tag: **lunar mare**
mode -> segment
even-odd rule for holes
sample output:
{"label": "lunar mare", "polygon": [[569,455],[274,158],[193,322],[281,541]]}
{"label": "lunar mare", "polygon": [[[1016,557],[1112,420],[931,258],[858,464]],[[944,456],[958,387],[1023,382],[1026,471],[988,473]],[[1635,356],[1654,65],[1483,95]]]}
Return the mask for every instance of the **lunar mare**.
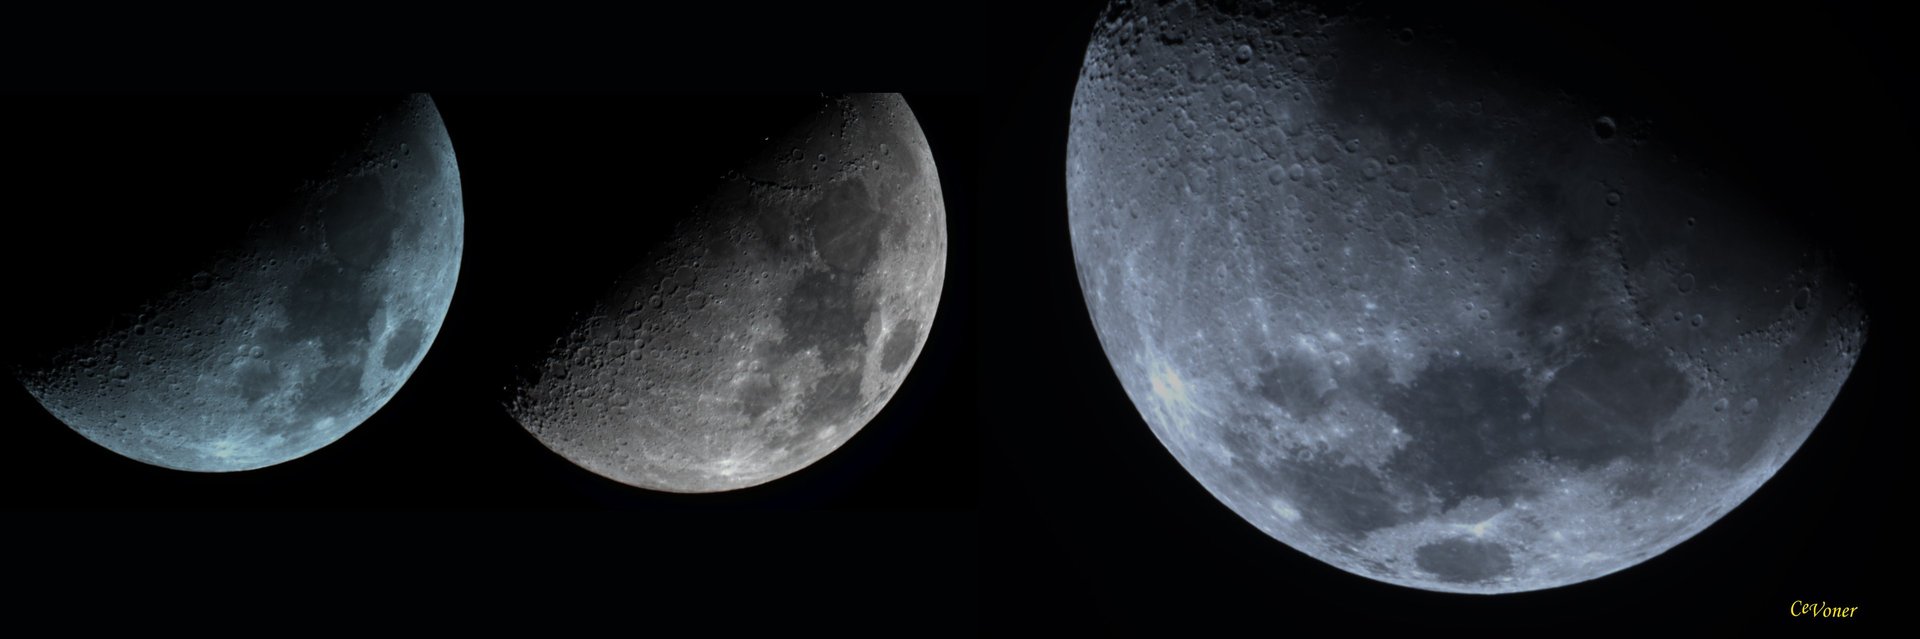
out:
{"label": "lunar mare", "polygon": [[298,458],[337,440],[381,408],[416,369],[441,326],[454,290],[463,243],[463,209],[458,169],[447,132],[430,97],[417,95],[402,99],[365,127],[359,140],[345,140],[329,174],[312,179],[286,202],[264,202],[261,220],[250,228],[243,246],[219,255],[173,290],[132,313],[136,319],[21,368],[18,377],[44,408],[87,439],[135,460],[179,470],[218,472],[254,469]]}
{"label": "lunar mare", "polygon": [[668,242],[647,254],[553,349],[533,378],[514,387],[508,411],[546,446],[585,469],[628,485],[671,492],[714,492],[753,486],[793,473],[839,448],[880,411],[910,371],[931,329],[944,278],[946,238],[943,200],[930,149],[911,111],[897,93],[824,100],[805,124],[769,141],[758,154],[724,179],[700,208],[675,227]]}
{"label": "lunar mare", "polygon": [[1073,100],[1067,170],[1071,237],[1083,292],[1105,353],[1139,413],[1176,459],[1220,501],[1269,535],[1342,570],[1405,586],[1451,592],[1500,593],[1562,586],[1626,569],[1690,538],[1751,495],[1801,445],[1834,399],[1864,343],[1865,319],[1849,284],[1817,248],[1753,215],[1753,194],[1711,178],[1636,122],[1494,73],[1448,48],[1359,15],[1325,17],[1307,8],[1245,4],[1238,11],[1181,3],[1116,6],[1097,25]]}

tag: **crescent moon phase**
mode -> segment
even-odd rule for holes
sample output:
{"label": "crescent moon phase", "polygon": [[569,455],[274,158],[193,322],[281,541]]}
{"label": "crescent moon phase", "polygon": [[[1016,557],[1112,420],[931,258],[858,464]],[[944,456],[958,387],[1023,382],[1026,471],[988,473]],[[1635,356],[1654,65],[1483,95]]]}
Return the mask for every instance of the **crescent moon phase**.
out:
{"label": "crescent moon phase", "polygon": [[1435,38],[1417,38],[1360,14],[1325,16],[1307,7],[1230,9],[1181,2],[1128,4],[1110,11],[1096,27],[1073,98],[1066,172],[1072,244],[1083,292],[1107,358],[1139,413],[1176,460],[1227,507],[1280,542],[1346,571],[1410,588],[1499,594],[1562,586],[1629,568],[1688,539],[1740,504],[1780,468],[1822,418],[1858,357],[1867,326],[1854,291],[1826,254],[1756,212],[1756,194],[1704,177],[1695,161],[1635,121],[1494,72]]}
{"label": "crescent moon phase", "polygon": [[741,489],[788,475],[835,451],[880,411],[909,372],[931,329],[944,278],[946,238],[944,205],[931,151],[910,109],[897,93],[823,99],[807,122],[768,142],[727,177],[657,250],[648,253],[554,346],[533,377],[512,387],[508,411],[544,445],[589,471],[626,484],[661,491],[693,493]]}
{"label": "crescent moon phase", "polygon": [[129,314],[137,320],[54,350],[50,356],[19,367],[18,379],[46,410],[87,439],[127,457],[150,464],[187,471],[218,472],[258,469],[304,456],[339,439],[380,409],[413,373],[434,340],[449,308],[460,264],[464,222],[459,173],[447,131],[432,100],[423,94],[398,100],[362,128],[360,138],[339,140],[339,156],[324,174],[313,175],[284,202],[261,202],[261,215],[239,247],[216,256],[168,292]]}

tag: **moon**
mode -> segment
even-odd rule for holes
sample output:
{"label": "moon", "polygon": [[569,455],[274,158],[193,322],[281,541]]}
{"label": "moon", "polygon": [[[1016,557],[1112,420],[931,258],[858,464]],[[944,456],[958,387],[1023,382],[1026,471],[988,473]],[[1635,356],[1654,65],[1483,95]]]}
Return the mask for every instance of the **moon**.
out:
{"label": "moon", "polygon": [[459,173],[447,131],[432,100],[423,94],[397,100],[363,127],[359,138],[338,141],[339,154],[325,173],[311,176],[282,202],[260,202],[261,214],[239,245],[207,260],[204,268],[127,315],[135,320],[52,350],[50,356],[20,365],[16,377],[47,411],[90,441],[140,462],[186,471],[221,472],[255,469],[302,457],[339,439],[385,405],[418,366],[446,316],[460,265],[464,222]]}
{"label": "moon", "polygon": [[1178,3],[1116,6],[1096,26],[1073,99],[1066,171],[1072,246],[1085,299],[1105,353],[1136,409],[1174,458],[1220,502],[1275,539],[1347,572],[1402,586],[1446,592],[1507,593],[1575,584],[1634,566],[1692,537],[1746,499],[1792,455],[1824,415],[1857,358],[1867,327],[1855,291],[1826,254],[1757,213],[1759,195],[1703,173],[1700,165],[1634,119],[1501,75],[1436,38],[1422,38],[1362,15],[1327,16],[1305,7],[1222,9]]}
{"label": "moon", "polygon": [[804,468],[839,448],[880,411],[910,371],[931,329],[944,278],[946,239],[944,204],[931,151],[910,109],[898,94],[824,98],[804,124],[766,142],[756,155],[731,172],[661,246],[643,254],[581,321],[556,343],[533,377],[513,385],[507,410],[539,441],[571,462],[609,479],[646,489],[686,493],[720,492],[762,484]]}

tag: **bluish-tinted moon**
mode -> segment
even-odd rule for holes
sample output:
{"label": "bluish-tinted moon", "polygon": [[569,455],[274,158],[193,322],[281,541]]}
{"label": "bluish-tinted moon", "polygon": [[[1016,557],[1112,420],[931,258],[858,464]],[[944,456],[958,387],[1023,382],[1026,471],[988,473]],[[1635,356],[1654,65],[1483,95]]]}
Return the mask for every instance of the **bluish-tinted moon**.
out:
{"label": "bluish-tinted moon", "polygon": [[361,138],[340,140],[340,154],[327,174],[314,176],[285,202],[262,202],[262,216],[239,249],[209,259],[205,270],[179,282],[178,288],[133,313],[140,321],[59,349],[50,359],[21,367],[19,379],[46,410],[89,440],[128,457],[170,469],[212,472],[255,469],[296,459],[337,440],[385,405],[418,366],[446,316],[455,285],[462,251],[464,218],[459,175],[448,133],[431,98],[419,94],[402,99],[364,127]]}
{"label": "bluish-tinted moon", "polygon": [[589,471],[629,485],[668,492],[701,493],[745,488],[787,476],[834,452],[878,414],[910,372],[932,327],[945,275],[946,237],[944,203],[930,148],[911,110],[897,93],[824,99],[804,124],[769,141],[728,176],[662,247],[636,257],[637,265],[538,364],[537,377],[513,387],[509,412],[547,447]]}
{"label": "bluish-tinted moon", "polygon": [[1817,248],[1754,215],[1753,194],[1703,176],[1694,162],[1633,122],[1489,71],[1476,60],[1359,15],[1325,16],[1306,8],[1243,3],[1238,11],[1177,2],[1121,6],[1102,19],[1090,44],[1072,104],[1067,173],[1072,243],[1084,294],[1106,355],[1137,409],[1169,452],[1211,493],[1255,527],[1305,553],[1355,574],[1422,589],[1482,593],[1525,591],[1589,580],[1640,563],[1695,535],[1747,498],[1793,454],[1826,412],[1857,358],[1866,323],[1849,285]]}

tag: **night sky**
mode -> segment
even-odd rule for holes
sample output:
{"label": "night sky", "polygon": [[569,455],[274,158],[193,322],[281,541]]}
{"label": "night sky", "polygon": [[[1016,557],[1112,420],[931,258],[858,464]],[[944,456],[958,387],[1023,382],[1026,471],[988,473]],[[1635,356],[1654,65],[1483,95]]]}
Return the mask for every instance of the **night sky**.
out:
{"label": "night sky", "polygon": [[[812,602],[855,621],[868,608],[908,614],[915,630],[1154,632],[1220,628],[1278,635],[1302,628],[1788,627],[1892,622],[1906,605],[1882,585],[1896,571],[1889,532],[1904,444],[1905,253],[1915,106],[1911,49],[1891,8],[1729,13],[1677,3],[1478,6],[1462,11],[1406,10],[1410,18],[1446,24],[1519,70],[1660,121],[1766,192],[1837,253],[1863,291],[1871,324],[1864,353],[1827,417],[1788,464],[1742,506],[1677,548],[1615,575],[1559,589],[1494,597],[1440,594],[1385,585],[1332,568],[1264,535],[1208,495],[1152,436],[1108,367],[1079,292],[1067,229],[1064,176],[1068,105],[1099,2],[906,7],[654,14],[634,23],[588,15],[421,16],[370,32],[373,50],[324,46],[321,23],[281,32],[184,39],[136,29],[95,33],[116,47],[43,49],[5,90],[6,267],[12,275],[8,364],[191,264],[284,164],[324,138],[302,115],[338,112],[347,94],[429,91],[437,102],[458,156],[465,197],[466,243],[458,288],[441,333],[417,371],[387,406],[338,442],[287,464],[222,476],[147,467],[88,442],[45,413],[17,383],[0,390],[0,517],[18,537],[17,577],[48,592],[284,589],[313,597],[344,581],[404,600],[419,591],[642,601]],[[843,448],[803,471],[752,489],[708,496],[653,493],[598,478],[543,448],[502,411],[500,387],[609,270],[653,240],[745,146],[791,116],[796,97],[819,91],[901,91],[921,122],[942,178],[950,241],[943,301],[924,352],[891,404]],[[1789,619],[1794,599],[1863,607],[1857,620]],[[397,37],[433,23],[432,37]]]}

